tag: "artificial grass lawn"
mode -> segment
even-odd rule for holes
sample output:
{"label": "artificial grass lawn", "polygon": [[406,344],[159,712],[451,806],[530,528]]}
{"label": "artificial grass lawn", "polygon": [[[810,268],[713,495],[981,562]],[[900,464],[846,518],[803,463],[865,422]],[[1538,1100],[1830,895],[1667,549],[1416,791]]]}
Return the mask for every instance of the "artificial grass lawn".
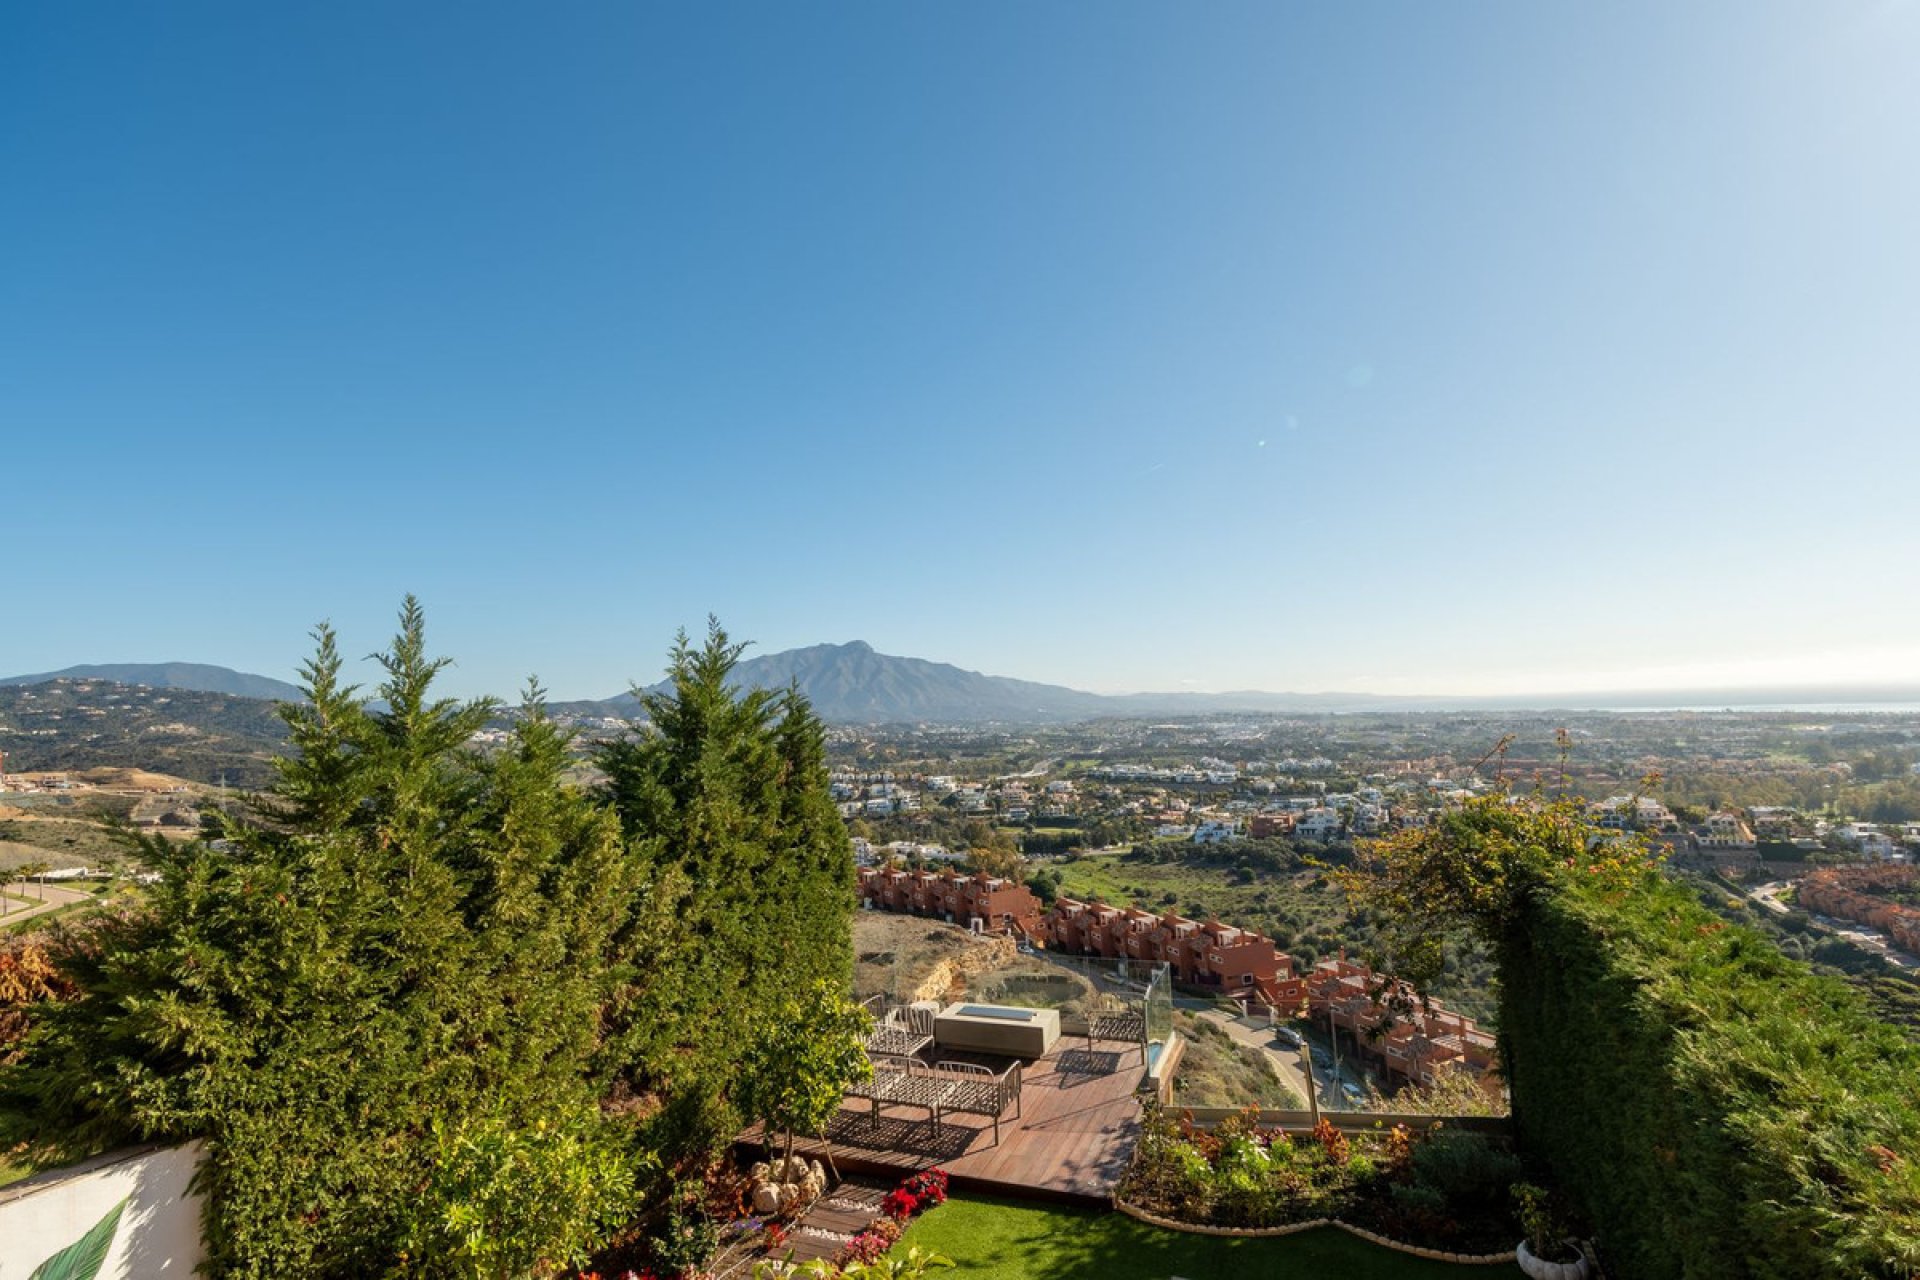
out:
{"label": "artificial grass lawn", "polygon": [[957,1264],[952,1271],[936,1270],[928,1275],[996,1277],[1005,1280],[1080,1278],[1087,1280],[1240,1280],[1463,1280],[1471,1275],[1491,1280],[1518,1274],[1518,1267],[1452,1265],[1421,1259],[1375,1246],[1332,1227],[1277,1238],[1241,1239],[1196,1235],[1157,1228],[1118,1213],[983,1198],[957,1197],[917,1218],[897,1248],[896,1257],[912,1244],[944,1254]]}

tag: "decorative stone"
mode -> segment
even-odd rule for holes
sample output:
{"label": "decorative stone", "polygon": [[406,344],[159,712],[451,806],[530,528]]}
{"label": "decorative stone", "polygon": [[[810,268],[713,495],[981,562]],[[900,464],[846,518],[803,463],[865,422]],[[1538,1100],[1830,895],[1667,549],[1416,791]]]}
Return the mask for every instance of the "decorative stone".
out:
{"label": "decorative stone", "polygon": [[828,1182],[826,1168],[818,1161],[796,1156],[789,1159],[784,1157],[752,1166],[750,1174],[752,1188],[750,1200],[754,1213],[766,1216],[785,1216],[798,1212],[824,1195]]}

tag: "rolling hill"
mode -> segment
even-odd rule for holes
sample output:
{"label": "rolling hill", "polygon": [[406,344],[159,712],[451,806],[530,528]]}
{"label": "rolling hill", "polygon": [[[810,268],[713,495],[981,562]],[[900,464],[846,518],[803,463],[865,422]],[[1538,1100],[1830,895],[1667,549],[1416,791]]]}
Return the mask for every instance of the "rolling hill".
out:
{"label": "rolling hill", "polygon": [[228,782],[238,786],[258,786],[270,776],[270,758],[283,750],[288,735],[272,700],[178,688],[137,687],[98,679],[60,678],[30,685],[0,685],[0,748],[9,772],[70,771],[108,767],[149,769],[204,783]]}
{"label": "rolling hill", "polygon": [[285,681],[207,664],[172,662],[162,663],[82,664],[51,672],[0,678],[0,686],[36,685],[58,679],[77,680],[104,680],[124,685],[183,690],[271,700],[300,701],[303,696],[299,688]]}

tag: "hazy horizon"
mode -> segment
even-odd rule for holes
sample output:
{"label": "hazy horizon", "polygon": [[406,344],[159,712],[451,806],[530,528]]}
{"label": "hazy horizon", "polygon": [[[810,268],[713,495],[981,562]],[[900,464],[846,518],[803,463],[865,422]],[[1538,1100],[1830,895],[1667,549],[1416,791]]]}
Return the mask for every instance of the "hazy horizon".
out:
{"label": "hazy horizon", "polygon": [[[1427,690],[1387,693],[1363,689],[1294,689],[1278,687],[1207,690],[1162,685],[1138,689],[1095,689],[1069,682],[1039,681],[1079,692],[1119,698],[1168,698],[1188,694],[1219,700],[1268,696],[1336,699],[1384,699],[1383,709],[1540,710],[1595,711],[1903,711],[1920,710],[1920,681],[1646,687],[1544,688],[1506,692]],[[71,669],[126,666],[223,665],[182,658],[149,663],[136,660],[68,663],[42,672],[0,671],[0,681],[13,681],[22,676],[58,676]],[[382,675],[370,657],[348,660],[344,678],[371,691]],[[604,701],[627,692],[629,688],[589,693],[545,688],[550,702]],[[284,671],[227,669],[299,684],[298,671],[290,667]],[[1020,672],[980,670],[961,662],[941,663],[985,676],[1027,680]],[[512,701],[524,688],[524,679],[511,689],[465,689],[468,694],[485,693]],[[942,662],[919,655],[892,654],[886,657]],[[744,656],[751,658],[769,651],[749,645]],[[652,677],[633,680],[634,688],[653,683]],[[832,647],[864,642],[820,642]]]}
{"label": "hazy horizon", "polygon": [[1920,681],[1919,602],[1900,566],[1919,563],[1920,385],[1920,3],[1636,3],[1567,9],[1140,4],[641,8],[603,4],[19,9],[0,19],[0,147],[11,182],[0,208],[0,412],[11,618],[0,634],[0,673],[169,656],[286,677],[325,617],[355,656],[382,646],[403,593],[419,592],[453,692],[509,692],[536,670],[559,698],[598,698],[657,675],[674,631],[714,615],[766,653],[857,635],[884,652],[1092,691],[1330,691],[1490,698],[1579,691],[1897,685]]}

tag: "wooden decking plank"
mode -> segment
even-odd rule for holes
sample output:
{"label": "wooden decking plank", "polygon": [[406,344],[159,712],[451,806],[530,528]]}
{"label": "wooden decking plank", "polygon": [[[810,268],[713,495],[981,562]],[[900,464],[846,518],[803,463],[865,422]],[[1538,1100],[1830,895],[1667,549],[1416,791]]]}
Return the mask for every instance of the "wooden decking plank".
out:
{"label": "wooden decking plank", "polygon": [[1013,1194],[1025,1192],[1086,1201],[1106,1200],[1123,1171],[1139,1132],[1136,1091],[1145,1073],[1138,1048],[1073,1040],[1027,1068],[1021,1118],[1002,1117],[1000,1141],[996,1144],[991,1120],[972,1115],[945,1118],[937,1136],[930,1132],[925,1112],[917,1108],[882,1108],[878,1128],[869,1128],[870,1108],[865,1101],[850,1102],[830,1126],[825,1140],[801,1140],[801,1148],[812,1157],[830,1153],[837,1165],[896,1180],[918,1169],[939,1165],[964,1185]]}

